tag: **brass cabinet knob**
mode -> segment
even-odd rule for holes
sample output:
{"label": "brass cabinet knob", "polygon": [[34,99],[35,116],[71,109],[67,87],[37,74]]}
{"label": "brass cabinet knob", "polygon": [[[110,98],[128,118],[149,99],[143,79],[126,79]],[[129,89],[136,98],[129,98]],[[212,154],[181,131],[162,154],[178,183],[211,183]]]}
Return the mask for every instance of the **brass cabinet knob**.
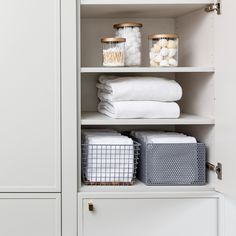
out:
{"label": "brass cabinet knob", "polygon": [[94,211],[94,206],[92,202],[89,202],[88,205],[88,210],[90,211]]}

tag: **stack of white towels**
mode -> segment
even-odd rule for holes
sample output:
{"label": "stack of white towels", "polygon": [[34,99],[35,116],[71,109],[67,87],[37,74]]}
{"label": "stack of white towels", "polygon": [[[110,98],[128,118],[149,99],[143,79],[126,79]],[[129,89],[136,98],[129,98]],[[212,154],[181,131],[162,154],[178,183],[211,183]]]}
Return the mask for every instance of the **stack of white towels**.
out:
{"label": "stack of white towels", "polygon": [[112,118],[179,118],[180,114],[180,109],[176,101],[180,100],[182,96],[182,88],[176,81],[163,78],[142,76],[136,77],[123,77],[107,75],[101,75],[98,80],[97,86],[98,90],[98,97],[101,101],[98,105],[98,111]]}
{"label": "stack of white towels", "polygon": [[134,172],[134,151],[133,140],[130,138],[121,134],[114,130],[100,130],[82,130],[82,141],[88,149],[83,153],[83,161],[85,164],[84,174],[87,181],[95,183],[102,182],[100,183],[119,182],[131,182],[133,178]]}

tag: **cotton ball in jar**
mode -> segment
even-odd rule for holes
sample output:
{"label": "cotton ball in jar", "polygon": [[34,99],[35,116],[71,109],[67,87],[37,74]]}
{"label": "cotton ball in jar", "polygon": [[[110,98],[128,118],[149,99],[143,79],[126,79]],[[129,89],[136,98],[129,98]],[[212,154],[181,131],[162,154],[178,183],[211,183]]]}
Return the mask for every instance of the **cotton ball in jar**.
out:
{"label": "cotton ball in jar", "polygon": [[176,62],[178,61],[173,58],[170,58],[168,61],[169,65],[173,66],[177,66],[178,63]]}
{"label": "cotton ball in jar", "polygon": [[132,47],[136,47],[137,44],[138,46],[138,44],[135,37],[130,37],[129,40],[126,41],[130,41],[129,42]]}
{"label": "cotton ball in jar", "polygon": [[131,27],[128,27],[124,28],[125,33],[128,34],[132,33],[132,31],[133,31]]}
{"label": "cotton ball in jar", "polygon": [[156,42],[156,45],[155,43],[153,47],[155,51],[155,52],[159,53],[161,49],[161,48]]}
{"label": "cotton ball in jar", "polygon": [[175,48],[171,48],[170,47],[168,56],[170,57],[174,57],[176,54],[177,50]]}
{"label": "cotton ball in jar", "polygon": [[151,52],[156,53],[155,49],[152,47],[151,50]]}
{"label": "cotton ball in jar", "polygon": [[151,51],[149,54],[150,59],[154,59],[154,57],[158,55],[157,53]]}
{"label": "cotton ball in jar", "polygon": [[156,67],[160,65],[153,60],[150,60],[150,66],[152,67]]}
{"label": "cotton ball in jar", "polygon": [[139,44],[140,45],[137,41],[133,41],[132,43],[132,47],[137,48],[139,48]]}
{"label": "cotton ball in jar", "polygon": [[137,43],[139,43],[140,45],[141,41],[141,37],[139,37],[136,39]]}
{"label": "cotton ball in jar", "polygon": [[169,49],[167,48],[162,48],[160,52],[160,55],[164,57],[167,56],[168,56],[169,52]]}
{"label": "cotton ball in jar", "polygon": [[130,65],[132,64],[132,58],[130,57],[125,57],[125,63],[126,63]]}
{"label": "cotton ball in jar", "polygon": [[167,46],[167,48],[176,48],[176,46],[177,46],[175,41],[173,40],[169,40]]}
{"label": "cotton ball in jar", "polygon": [[141,38],[141,36],[140,32],[133,32],[133,36],[134,34],[136,38]]}
{"label": "cotton ball in jar", "polygon": [[169,64],[167,60],[163,60],[160,62],[160,66],[163,67],[168,67],[169,65]]}
{"label": "cotton ball in jar", "polygon": [[133,27],[133,31],[136,32],[140,33],[138,32],[140,32],[139,27]]}
{"label": "cotton ball in jar", "polygon": [[131,54],[135,54],[137,51],[135,47],[131,47],[126,51]]}
{"label": "cotton ball in jar", "polygon": [[134,34],[133,33],[131,34],[126,36],[126,40],[133,42],[136,41],[136,38]]}
{"label": "cotton ball in jar", "polygon": [[132,47],[132,43],[133,45],[132,41],[126,40],[125,47],[126,48],[128,48]]}
{"label": "cotton ball in jar", "polygon": [[118,28],[117,35],[121,35],[121,37],[124,33],[124,29],[120,28],[119,30]]}
{"label": "cotton ball in jar", "polygon": [[136,60],[136,65],[139,64],[141,64],[141,52],[139,51],[137,52],[136,53],[136,58],[135,56]]}
{"label": "cotton ball in jar", "polygon": [[167,47],[168,42],[167,39],[160,39],[158,43],[160,47],[164,48]]}
{"label": "cotton ball in jar", "polygon": [[154,58],[154,61],[158,63],[160,63],[163,59],[163,57],[159,54],[160,55],[156,55]]}

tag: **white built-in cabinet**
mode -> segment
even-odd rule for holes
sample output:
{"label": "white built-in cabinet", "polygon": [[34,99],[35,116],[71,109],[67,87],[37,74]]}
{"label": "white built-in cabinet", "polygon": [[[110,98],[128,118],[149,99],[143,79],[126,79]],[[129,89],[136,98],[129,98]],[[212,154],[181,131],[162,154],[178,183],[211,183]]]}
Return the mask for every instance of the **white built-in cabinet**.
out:
{"label": "white built-in cabinet", "polygon": [[[175,235],[179,235],[186,236],[190,235],[195,236],[216,236],[218,231],[217,228],[219,222],[217,218],[219,206],[219,199],[214,196],[203,197],[195,196],[187,196],[180,198],[176,195],[171,196],[153,197],[149,195],[136,194],[135,196],[124,195],[118,196],[98,196],[94,195],[92,201],[88,196],[84,197],[80,200],[82,220],[81,218],[82,223],[79,227],[79,235],[89,236],[93,235],[102,236],[108,236],[112,235],[116,236],[123,235],[137,236],[148,235],[152,236],[156,235],[171,236],[175,233]],[[88,208],[88,204],[94,204],[94,208],[92,212]]]}
{"label": "white built-in cabinet", "polygon": [[61,159],[60,118],[60,6],[60,0],[19,0],[8,1],[4,0],[0,2],[0,26],[1,30],[0,57],[0,107],[1,111],[0,120],[0,192],[60,192],[60,163]]}
{"label": "white built-in cabinet", "polygon": [[0,5],[0,29],[1,33],[0,42],[0,235],[5,236],[61,236],[61,53],[60,49],[61,39],[61,13],[61,0],[1,0]]}
{"label": "white built-in cabinet", "polygon": [[61,202],[60,198],[60,194],[30,194],[0,194],[0,235],[9,236],[43,236],[61,236],[61,215],[60,206]]}
{"label": "white built-in cabinet", "polygon": [[[236,99],[235,86],[235,62],[236,48],[234,44],[235,33],[234,28],[236,1],[221,0],[221,14],[217,15],[215,11],[207,13],[204,9],[211,4],[219,3],[214,0],[51,0],[1,0],[0,5],[0,27],[1,31],[0,44],[0,235],[9,236],[31,236],[92,236],[129,235],[134,236],[153,235],[168,236],[174,235],[231,236],[236,235],[235,219],[236,215],[235,161],[236,151],[235,145],[236,121],[235,103]],[[214,165],[222,163],[222,180],[212,171],[208,171],[208,183],[204,186],[146,186],[138,180],[133,186],[85,186],[81,178],[81,128],[105,128],[107,127],[123,131],[136,129],[165,130],[184,132],[194,136],[206,144],[208,161]],[[96,82],[99,74],[111,74],[134,75],[152,75],[175,79],[182,85],[184,93],[183,98],[180,102],[182,113],[180,119],[112,119],[97,112]],[[108,68],[102,67],[102,60],[100,37],[114,35],[112,24],[126,21],[143,22],[142,43],[142,67]],[[153,33],[177,33],[180,38],[180,66],[176,68],[149,68],[147,35]]]}
{"label": "white built-in cabinet", "polygon": [[[234,77],[236,49],[233,45],[235,33],[233,29],[235,2],[228,0],[217,1],[213,0],[203,0],[199,1],[189,0],[150,0],[146,1],[138,0],[81,0],[77,7],[77,34],[78,102],[78,148],[80,148],[80,129],[85,128],[112,128],[121,131],[127,131],[135,129],[166,130],[182,132],[195,136],[200,141],[206,144],[208,162],[214,165],[221,164],[222,179],[218,178],[215,172],[208,170],[208,180],[206,186],[175,187],[159,186],[148,187],[138,181],[134,186],[86,186],[81,179],[81,158],[79,149],[78,158],[78,236],[109,235],[157,235],[166,236],[175,235],[232,236],[236,234],[236,229],[229,219],[236,215],[236,194],[234,185],[235,173],[234,169],[236,152],[234,147],[236,126],[235,127],[236,113],[234,108],[236,98]],[[183,97],[179,104],[182,112],[180,119],[112,119],[96,112],[98,101],[96,91],[97,77],[102,74],[137,75],[152,75],[176,79],[183,88]],[[143,22],[142,37],[142,67],[109,68],[102,67],[102,59],[100,38],[114,35],[113,24],[127,22]],[[150,68],[148,55],[148,34],[156,33],[177,33],[180,39],[179,68]],[[216,11],[206,12],[205,8],[211,6],[216,7],[219,2],[221,12],[219,16]],[[231,198],[230,211],[226,208],[229,196]]]}

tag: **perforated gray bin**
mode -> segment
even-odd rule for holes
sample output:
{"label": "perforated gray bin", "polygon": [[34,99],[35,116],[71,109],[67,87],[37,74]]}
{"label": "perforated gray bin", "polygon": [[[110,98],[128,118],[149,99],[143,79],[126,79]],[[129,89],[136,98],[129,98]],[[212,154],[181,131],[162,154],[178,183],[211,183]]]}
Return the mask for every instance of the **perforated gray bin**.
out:
{"label": "perforated gray bin", "polygon": [[206,149],[204,143],[192,143],[158,144],[147,144],[138,140],[137,140],[141,145],[141,151],[138,168],[138,178],[147,185],[204,185],[206,182]]}

